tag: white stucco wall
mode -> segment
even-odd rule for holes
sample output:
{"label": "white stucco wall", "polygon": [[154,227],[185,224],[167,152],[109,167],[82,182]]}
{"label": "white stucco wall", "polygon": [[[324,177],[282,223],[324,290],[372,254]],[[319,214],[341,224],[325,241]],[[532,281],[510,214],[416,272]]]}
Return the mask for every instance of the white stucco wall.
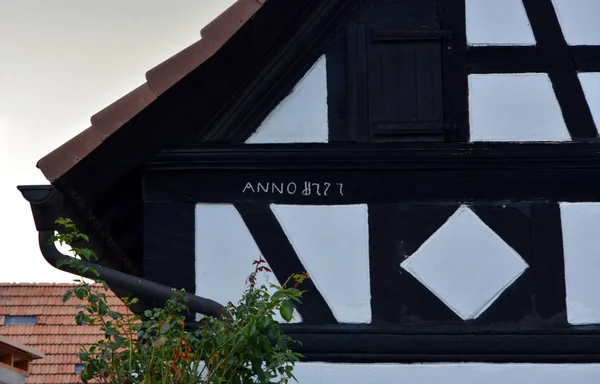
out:
{"label": "white stucco wall", "polygon": [[327,77],[326,62],[326,57],[323,55],[300,81],[293,90],[269,115],[254,134],[247,140],[247,144],[292,143],[307,143],[316,142],[323,143],[328,141]]}
{"label": "white stucco wall", "polygon": [[535,45],[536,42],[523,5],[521,0],[466,0],[466,23],[467,41],[469,45]]}
{"label": "white stucco wall", "polygon": [[600,23],[597,21],[600,20],[600,2],[596,0],[552,0],[556,12],[566,41],[570,45],[600,45]]}
{"label": "white stucco wall", "polygon": [[[509,142],[570,141],[571,139],[566,127],[550,81],[545,73],[532,73],[528,74],[507,74],[475,75],[469,76],[469,100],[471,132],[471,141],[505,141]],[[522,0],[466,0],[466,27],[468,44],[472,46],[534,46],[536,42]],[[600,0],[552,0],[565,39],[569,45],[600,45]],[[600,78],[594,74],[582,73],[579,77],[597,126],[600,126]]]}
{"label": "white stucco wall", "polygon": [[371,321],[369,260],[368,221],[367,205],[356,205],[313,206],[303,205],[272,205],[272,210],[281,224],[297,254],[338,321],[342,323],[367,323]]}
{"label": "white stucco wall", "polygon": [[568,322],[575,325],[592,324],[600,323],[600,279],[598,279],[598,271],[600,271],[600,203],[562,203],[560,206],[562,223],[565,269]]}
{"label": "white stucco wall", "polygon": [[[271,208],[313,282],[331,309],[339,323],[367,323],[371,322],[368,226],[367,205],[310,206],[306,205],[272,205]],[[237,302],[245,291],[247,277],[254,269],[252,262],[262,257],[261,252],[238,212],[231,204],[196,204],[196,294],[212,298],[221,303]],[[259,283],[279,283],[273,273],[261,273]],[[339,269],[343,259],[343,269]]]}
{"label": "white stucco wall", "polygon": [[[523,74],[490,74],[469,76],[469,98],[471,141],[542,142],[571,140],[551,83],[546,73],[527,73]],[[327,73],[325,54],[323,55],[299,82],[291,93],[273,110],[254,134],[247,140],[247,144],[284,143],[326,143],[328,138]],[[471,46],[536,46],[536,40],[523,4],[521,0],[465,0],[467,43]],[[552,0],[567,43],[571,45],[600,45],[600,0]],[[597,74],[585,73],[578,75],[597,125],[600,126],[600,80]]]}
{"label": "white stucco wall", "polygon": [[[464,320],[477,318],[529,267],[519,254],[482,221],[473,210],[463,205],[411,255],[399,267],[410,273]],[[369,267],[368,209],[365,204],[326,206],[296,205],[274,205],[270,207],[300,259],[337,319],[340,323],[367,323],[371,322]],[[600,365],[486,364],[350,364],[302,363],[297,366],[296,373],[300,384],[373,383],[492,383],[540,383],[547,384],[573,382],[580,384],[595,383],[600,376]],[[261,257],[261,253],[237,210],[230,204],[196,204],[196,293],[223,302],[239,300],[244,290],[246,277],[253,270],[252,261]],[[560,203],[563,234],[568,322],[575,325],[600,323],[600,283],[596,275],[600,267],[600,203]],[[272,273],[263,274],[259,282],[278,282]],[[301,321],[301,317],[296,313],[294,322]]]}
{"label": "white stucco wall", "polygon": [[[398,267],[412,275],[464,320],[478,318],[529,267],[519,254],[491,229],[467,206],[462,206],[411,255]],[[368,210],[366,204],[356,205],[316,206],[304,205],[271,205],[272,210],[306,270],[340,323],[371,323]],[[213,298],[222,303],[237,302],[245,290],[247,277],[254,269],[252,262],[263,256],[238,212],[231,204],[196,204],[196,294]],[[600,203],[560,203],[565,264],[566,298],[568,321],[575,325],[600,323],[600,283],[596,273],[600,268]],[[259,284],[279,283],[272,272],[259,274]],[[294,321],[301,321],[297,313]]]}
{"label": "white stucco wall", "polygon": [[547,74],[539,73],[528,73],[526,74],[485,74],[469,76],[469,98],[471,141],[570,141],[571,139],[563,118],[561,110]]}
{"label": "white stucco wall", "polygon": [[17,372],[4,366],[0,366],[0,384],[26,384],[26,375],[20,372]]}
{"label": "white stucco wall", "polygon": [[[262,258],[261,252],[249,232],[236,209],[231,204],[197,204],[196,209],[196,294],[206,297],[210,297],[221,303],[226,303],[230,301],[237,303],[245,289],[247,276],[254,270],[253,261]],[[277,283],[277,278],[269,272],[258,275],[262,278],[258,283]]]}
{"label": "white stucco wall", "polygon": [[[600,131],[600,72],[594,72],[590,73],[579,73],[578,76],[582,86],[585,95],[597,129]],[[598,34],[600,37],[600,30]]]}
{"label": "white stucco wall", "polygon": [[[466,0],[466,21],[467,41],[469,45],[535,45],[536,43],[529,21],[521,0]],[[558,17],[565,39],[569,45],[600,45],[600,3],[596,0],[551,0]]]}
{"label": "white stucco wall", "polygon": [[339,364],[317,363],[298,363],[294,372],[300,384],[459,384],[565,384],[569,383],[578,384],[596,384],[600,375],[600,365],[596,364],[537,365],[533,364],[415,364],[411,365],[393,364]]}
{"label": "white stucco wall", "polygon": [[[248,276],[256,269],[252,262],[262,258],[261,252],[236,209],[230,204],[197,204],[195,225],[196,237],[196,257],[195,272],[196,294],[203,297],[208,297],[224,305],[228,302],[237,303],[245,290]],[[264,285],[268,288],[270,283],[277,285],[281,284],[272,272],[260,272],[257,276],[257,285]],[[301,316],[295,312],[293,322],[301,322]],[[281,321],[281,317],[277,316],[277,320]],[[274,290],[269,288],[270,293]]]}
{"label": "white stucco wall", "polygon": [[[398,267],[411,274],[465,321],[477,318],[528,268],[527,263],[468,208],[463,207]],[[306,269],[340,323],[367,323],[371,321],[368,240],[368,215],[366,205],[341,206],[271,205],[272,210]],[[545,72],[518,74],[477,74],[469,76],[469,98],[470,136],[472,142],[554,142],[571,140],[550,80]],[[470,364],[436,364],[426,365],[301,363],[295,371],[300,383],[469,383],[595,383],[600,376],[600,365]],[[260,257],[260,251],[235,208],[226,204],[198,204],[196,223],[196,278],[197,294],[214,298],[221,302],[236,301],[244,290],[245,279],[252,269],[251,261]],[[566,299],[568,322],[574,325],[600,324],[600,282],[596,276],[600,266],[600,203],[561,203],[565,263]],[[247,144],[328,142],[327,78],[326,59],[323,55],[248,140]],[[466,24],[468,45],[533,46],[536,42],[521,0],[466,0]],[[600,45],[600,0],[552,0],[568,45]],[[578,77],[598,128],[600,129],[600,73],[580,73]],[[266,274],[265,281],[276,282],[274,274]],[[464,276],[477,278],[469,282]]]}

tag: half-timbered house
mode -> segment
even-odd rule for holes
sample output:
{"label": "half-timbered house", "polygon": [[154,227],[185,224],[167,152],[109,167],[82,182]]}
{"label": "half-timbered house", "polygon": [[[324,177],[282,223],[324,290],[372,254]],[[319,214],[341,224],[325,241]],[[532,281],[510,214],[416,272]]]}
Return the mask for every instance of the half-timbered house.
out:
{"label": "half-timbered house", "polygon": [[263,256],[274,273],[267,278],[280,282],[291,274],[306,271],[311,275],[294,323],[285,325],[286,332],[304,343],[298,348],[307,358],[296,370],[300,383],[485,382],[594,383],[600,375],[600,140],[600,0],[240,0],[202,31],[203,39],[146,73],[147,82],[91,118],[91,127],[39,161],[38,165],[52,185],[20,187],[31,203],[43,253],[52,262],[60,257],[46,242],[58,215],[74,217],[100,251],[103,274],[118,294],[133,293],[144,296],[148,305],[164,296],[166,287],[184,288],[202,298],[193,304],[196,311],[212,312],[214,302],[235,301],[241,294],[253,260]]}

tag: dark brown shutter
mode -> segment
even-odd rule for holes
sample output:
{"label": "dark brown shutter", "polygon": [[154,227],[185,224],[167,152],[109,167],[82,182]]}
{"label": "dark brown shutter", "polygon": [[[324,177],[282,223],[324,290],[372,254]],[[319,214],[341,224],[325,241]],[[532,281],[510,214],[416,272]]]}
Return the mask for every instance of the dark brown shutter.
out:
{"label": "dark brown shutter", "polygon": [[357,136],[365,141],[386,142],[445,141],[446,135],[443,115],[442,60],[442,48],[444,39],[448,37],[448,32],[436,30],[421,30],[417,31],[363,28],[357,36],[363,35],[365,39],[355,39],[356,49],[354,56],[358,61],[349,65],[355,67],[356,95],[356,129],[363,132]]}

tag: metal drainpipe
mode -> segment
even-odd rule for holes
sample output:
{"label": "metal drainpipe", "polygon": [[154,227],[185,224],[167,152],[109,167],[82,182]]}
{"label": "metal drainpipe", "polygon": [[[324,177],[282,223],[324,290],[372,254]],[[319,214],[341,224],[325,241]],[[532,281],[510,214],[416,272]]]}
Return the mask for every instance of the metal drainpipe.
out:
{"label": "metal drainpipe", "polygon": [[[71,265],[65,264],[58,266],[61,260],[68,260],[72,258],[59,252],[55,245],[50,240],[54,234],[54,231],[39,231],[39,244],[42,255],[49,264],[56,268],[66,272],[93,279],[99,279],[105,281],[107,284],[116,286],[142,296],[164,301],[168,300],[173,295],[174,290],[170,287],[137,277],[93,263],[82,260],[79,261],[83,266],[95,270],[98,274],[97,276],[92,272],[82,273]],[[220,304],[213,300],[197,296],[189,293],[185,293],[186,299],[186,304],[190,310],[207,316],[220,317],[224,315],[223,311],[224,307]]]}
{"label": "metal drainpipe", "polygon": [[[72,258],[59,252],[54,243],[50,241],[55,231],[54,221],[62,210],[62,199],[59,193],[51,186],[20,186],[19,189],[26,199],[30,202],[38,235],[38,239],[41,252],[46,261],[55,268],[77,275],[93,279],[99,279],[104,281],[109,285],[115,286],[146,298],[156,299],[160,301],[167,301],[174,293],[174,289],[164,285],[90,262],[81,260],[82,265],[96,271],[98,275],[88,271],[82,275],[80,271],[68,264],[58,265],[61,260],[67,260]],[[186,292],[186,304],[191,311],[208,316],[218,317],[227,316],[222,305],[213,300],[194,295]]]}

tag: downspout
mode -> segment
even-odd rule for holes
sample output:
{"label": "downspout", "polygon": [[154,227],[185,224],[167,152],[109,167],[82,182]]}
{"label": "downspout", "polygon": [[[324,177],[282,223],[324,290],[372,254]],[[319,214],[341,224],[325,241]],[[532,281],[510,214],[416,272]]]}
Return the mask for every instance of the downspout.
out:
{"label": "downspout", "polygon": [[[72,258],[61,253],[50,240],[54,234],[56,226],[54,222],[62,210],[62,199],[59,193],[51,186],[19,186],[18,188],[26,199],[30,202],[38,234],[38,239],[41,252],[45,260],[54,267],[63,271],[88,278],[104,280],[108,285],[112,285],[143,297],[166,301],[174,294],[174,289],[164,285],[128,274],[90,262],[81,260],[81,264],[95,271],[97,275],[90,271],[82,274],[78,269],[68,264],[57,265],[63,260],[71,260]],[[208,316],[219,317],[224,316],[224,307],[220,304],[213,300],[194,295],[190,293],[185,293],[186,304],[191,311]]]}

